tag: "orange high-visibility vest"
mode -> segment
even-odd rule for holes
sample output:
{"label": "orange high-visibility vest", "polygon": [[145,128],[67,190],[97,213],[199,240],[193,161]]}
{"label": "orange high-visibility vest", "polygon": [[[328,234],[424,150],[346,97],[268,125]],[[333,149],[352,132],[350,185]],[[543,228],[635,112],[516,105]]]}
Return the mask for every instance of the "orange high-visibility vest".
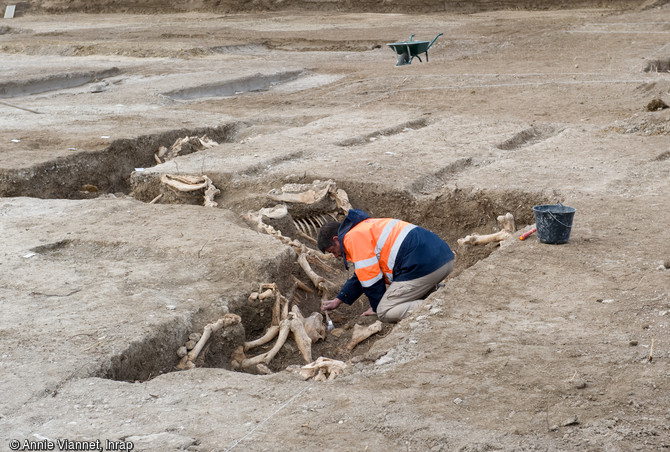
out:
{"label": "orange high-visibility vest", "polygon": [[356,276],[363,287],[370,287],[384,277],[387,285],[393,281],[393,270],[399,249],[407,234],[417,226],[401,220],[386,218],[369,218],[354,226],[344,237],[343,245],[347,260],[353,263]]}

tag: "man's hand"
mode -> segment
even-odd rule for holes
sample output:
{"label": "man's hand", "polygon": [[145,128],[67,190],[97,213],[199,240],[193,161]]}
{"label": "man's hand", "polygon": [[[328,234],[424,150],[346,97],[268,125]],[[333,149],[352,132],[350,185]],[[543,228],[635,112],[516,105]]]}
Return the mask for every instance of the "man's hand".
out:
{"label": "man's hand", "polygon": [[338,298],[335,298],[330,300],[322,301],[321,306],[321,310],[322,312],[329,311],[336,309],[343,301]]}

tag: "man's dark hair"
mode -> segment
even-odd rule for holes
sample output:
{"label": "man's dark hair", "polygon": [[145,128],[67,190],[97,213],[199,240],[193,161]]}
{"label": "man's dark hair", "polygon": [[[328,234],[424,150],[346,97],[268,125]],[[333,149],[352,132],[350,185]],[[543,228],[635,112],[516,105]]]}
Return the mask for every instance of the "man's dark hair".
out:
{"label": "man's dark hair", "polygon": [[325,252],[325,250],[333,245],[333,237],[338,235],[338,230],[341,223],[339,222],[328,222],[322,226],[318,233],[317,240],[317,246],[321,252]]}

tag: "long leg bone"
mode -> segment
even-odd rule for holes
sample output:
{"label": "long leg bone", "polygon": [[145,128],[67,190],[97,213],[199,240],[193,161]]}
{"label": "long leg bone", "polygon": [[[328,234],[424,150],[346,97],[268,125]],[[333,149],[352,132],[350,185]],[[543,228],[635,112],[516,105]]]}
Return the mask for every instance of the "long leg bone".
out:
{"label": "long leg bone", "polygon": [[256,347],[263,345],[269,342],[275,338],[279,332],[280,328],[278,325],[271,325],[263,336],[255,340],[246,342],[244,343],[243,348],[245,352]]}
{"label": "long leg bone", "polygon": [[516,230],[515,221],[513,216],[510,212],[506,214],[497,217],[498,222],[502,228],[501,230],[495,233],[486,235],[473,234],[457,240],[458,244],[462,246],[465,245],[484,245],[493,242],[500,242],[510,237]]}
{"label": "long leg bone", "polygon": [[295,305],[290,317],[290,328],[297,346],[301,353],[306,363],[312,362],[311,351],[312,340],[306,331],[303,318],[296,306]]}
{"label": "long leg bone", "polygon": [[[273,306],[273,317],[272,324],[263,337],[246,343],[234,351],[231,357],[233,368],[242,368],[246,370],[255,370],[260,373],[266,373],[271,372],[267,366],[284,345],[289,333],[292,333],[295,342],[305,362],[308,363],[312,361],[311,349],[312,343],[325,337],[325,329],[323,325],[323,319],[320,313],[316,313],[305,319],[297,306],[294,305],[289,314],[289,301],[281,295],[275,284],[266,284],[261,286],[259,291],[267,298],[267,293],[272,292],[275,296],[275,302]],[[252,358],[246,358],[245,352],[253,348],[271,341],[276,336],[278,336],[275,344],[269,351]],[[255,292],[255,296],[249,299],[258,299],[262,296]]]}
{"label": "long leg bone", "polygon": [[279,292],[275,283],[261,285],[260,289],[261,293],[257,294],[255,298],[263,300],[274,295],[275,301],[273,305],[271,325],[262,337],[253,341],[245,342],[243,348],[245,352],[251,349],[267,343],[274,339],[280,331],[280,327],[279,327],[281,319],[286,318],[286,314],[282,316],[282,302],[284,302],[284,307],[286,311],[288,308],[288,302]]}
{"label": "long leg bone", "polygon": [[298,262],[300,266],[305,272],[323,298],[327,298],[329,292],[335,289],[335,285],[330,282],[313,271],[307,259],[307,253],[303,253],[298,256]]}
{"label": "long leg bone", "polygon": [[280,328],[277,341],[270,351],[252,358],[244,359],[240,364],[242,368],[247,369],[255,368],[259,364],[263,364],[267,365],[276,355],[283,346],[291,330],[290,319],[285,319],[280,322],[279,328]]}
{"label": "long leg bone", "polygon": [[297,288],[301,289],[301,290],[309,293],[313,293],[314,291],[306,284],[293,275],[291,275],[293,280],[294,280],[295,286]]}
{"label": "long leg bone", "polygon": [[492,234],[484,235],[475,234],[469,235],[457,241],[459,245],[484,245],[493,242],[499,242],[507,239],[510,235],[509,231],[502,230]]}
{"label": "long leg bone", "polygon": [[178,369],[183,370],[195,367],[194,362],[211,336],[213,334],[222,328],[231,326],[241,322],[241,318],[234,314],[226,314],[225,316],[214,323],[206,325],[202,335],[196,345],[187,355],[183,357],[177,366]]}
{"label": "long leg bone", "polygon": [[326,263],[321,260],[318,256],[313,256],[315,255],[308,254],[307,259],[310,264],[314,264],[319,267],[326,272],[331,274],[335,274],[336,270],[332,267]]}
{"label": "long leg bone", "polygon": [[352,350],[360,343],[371,336],[381,331],[383,325],[381,321],[377,320],[375,323],[364,327],[360,325],[356,324],[353,329],[352,336],[351,340],[347,346],[347,348],[350,352]]}

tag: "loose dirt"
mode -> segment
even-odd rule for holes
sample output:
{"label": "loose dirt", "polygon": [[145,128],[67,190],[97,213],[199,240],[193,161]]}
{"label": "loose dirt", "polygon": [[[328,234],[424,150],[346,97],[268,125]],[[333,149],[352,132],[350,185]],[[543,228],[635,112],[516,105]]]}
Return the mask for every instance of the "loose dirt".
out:
{"label": "loose dirt", "polygon": [[[328,3],[252,3],[244,11],[192,1],[186,13],[166,3],[160,13],[107,3],[95,10],[54,1],[19,5],[17,17],[0,23],[0,111],[0,254],[0,369],[4,396],[0,401],[0,451],[64,445],[57,440],[100,441],[103,450],[119,444],[145,451],[298,450],[388,451],[581,450],[661,450],[670,448],[670,295],[670,246],[667,235],[670,176],[670,109],[648,107],[670,103],[670,7],[664,2],[578,3],[579,9],[519,10],[482,1],[478,12],[422,2],[420,11],[409,11],[402,1],[362,12]],[[332,313],[340,333],[314,344],[313,354],[346,361],[346,371],[330,382],[304,381],[295,371],[304,363],[291,339],[270,366],[271,376],[232,371],[231,353],[241,342],[259,337],[271,323],[271,303],[247,299],[262,283],[273,283],[307,315],[319,309],[319,296],[295,289],[295,277],[310,285],[291,248],[249,227],[241,215],[274,205],[267,193],[289,183],[304,184],[331,179],[348,194],[352,205],[378,217],[399,217],[437,232],[455,249],[456,270],[419,310],[348,352],[346,348],[354,324],[370,324],[365,297]],[[569,243],[554,246],[517,236],[535,223],[532,206],[559,203],[576,208]],[[178,347],[228,311],[241,315],[242,324],[216,334],[193,370],[175,371]],[[203,207],[201,191],[190,196],[169,191],[160,180],[163,175],[206,175],[220,191],[216,207]],[[514,213],[519,231],[500,246],[458,246],[457,239],[471,233],[495,233],[497,215]],[[431,40],[440,34],[426,57],[399,68],[388,43],[410,39]],[[206,135],[218,145],[157,163],[155,154],[181,137]],[[339,285],[349,276],[335,261],[336,270],[322,275]]]}

